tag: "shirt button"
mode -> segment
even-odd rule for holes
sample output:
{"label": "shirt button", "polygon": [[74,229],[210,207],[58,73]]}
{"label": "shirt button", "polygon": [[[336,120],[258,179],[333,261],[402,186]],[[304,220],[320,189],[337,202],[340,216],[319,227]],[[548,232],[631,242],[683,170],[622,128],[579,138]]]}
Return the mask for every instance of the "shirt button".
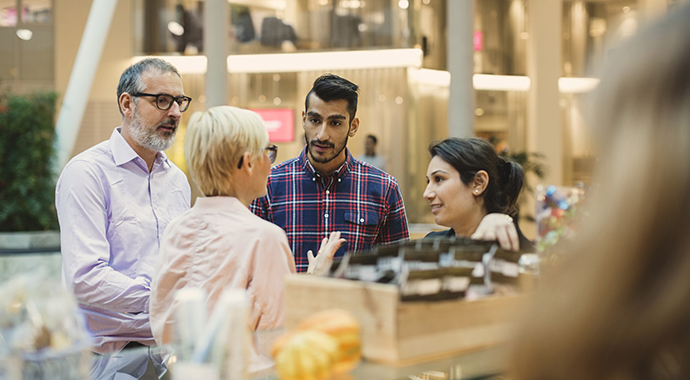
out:
{"label": "shirt button", "polygon": [[330,216],[327,214],[325,214],[324,217],[327,218]]}
{"label": "shirt button", "polygon": [[341,182],[341,179],[339,177],[338,182]]}
{"label": "shirt button", "polygon": [[315,176],[313,179],[312,177],[312,181],[315,181],[316,180]]}
{"label": "shirt button", "polygon": [[330,194],[330,191],[328,190],[326,190],[326,194]]}
{"label": "shirt button", "polygon": [[362,223],[366,220],[364,218],[360,218],[360,222]]}

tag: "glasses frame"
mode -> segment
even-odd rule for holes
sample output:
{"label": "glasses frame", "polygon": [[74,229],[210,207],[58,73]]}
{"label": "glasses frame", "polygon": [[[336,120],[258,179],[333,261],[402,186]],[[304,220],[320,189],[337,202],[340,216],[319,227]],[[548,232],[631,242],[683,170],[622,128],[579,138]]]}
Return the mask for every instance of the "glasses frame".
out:
{"label": "glasses frame", "polygon": [[[191,104],[192,98],[184,95],[178,96],[176,97],[170,94],[164,93],[153,94],[149,93],[138,92],[130,95],[136,97],[140,97],[144,96],[155,97],[156,99],[155,103],[156,107],[160,110],[167,111],[172,107],[173,103],[177,103],[180,108],[180,112],[184,112],[188,109],[190,104]],[[169,104],[167,108],[161,108],[159,105],[159,96],[167,96],[173,99]],[[183,110],[180,100],[186,100],[186,105]]]}
{"label": "glasses frame", "polygon": [[275,161],[277,157],[278,147],[274,144],[272,144],[267,147],[264,149],[269,151],[269,158],[272,165]]}
{"label": "glasses frame", "polygon": [[[277,154],[278,148],[275,144],[272,144],[267,147],[263,149],[269,151],[269,159],[271,164],[273,164],[277,158]],[[239,160],[237,168],[241,169],[243,162],[243,155]]]}

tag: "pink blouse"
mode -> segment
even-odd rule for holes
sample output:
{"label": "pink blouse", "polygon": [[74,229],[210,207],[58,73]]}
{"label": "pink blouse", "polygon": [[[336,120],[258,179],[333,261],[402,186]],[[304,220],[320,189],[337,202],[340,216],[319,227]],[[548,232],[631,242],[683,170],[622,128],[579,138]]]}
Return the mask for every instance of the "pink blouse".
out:
{"label": "pink blouse", "polygon": [[235,197],[210,197],[197,199],[193,207],[170,222],[164,234],[156,265],[152,286],[150,304],[150,318],[153,335],[158,344],[171,344],[174,322],[174,294],[179,289],[187,287],[203,288],[208,294],[207,303],[209,317],[224,288],[246,289],[251,309],[248,326],[252,330],[270,329],[282,326],[284,317],[283,280],[286,274],[295,273],[295,265],[285,232],[279,227],[256,216]]}

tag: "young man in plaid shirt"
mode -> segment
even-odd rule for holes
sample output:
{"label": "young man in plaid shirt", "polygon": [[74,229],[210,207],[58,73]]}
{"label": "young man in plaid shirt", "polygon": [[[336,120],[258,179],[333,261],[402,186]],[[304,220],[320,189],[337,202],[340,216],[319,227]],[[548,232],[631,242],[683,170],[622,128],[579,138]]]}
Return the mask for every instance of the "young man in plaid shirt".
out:
{"label": "young man in plaid shirt", "polygon": [[[301,273],[307,270],[311,252],[317,252],[322,241],[333,231],[339,231],[346,241],[336,253],[334,257],[341,257],[346,251],[363,251],[374,245],[393,243],[410,238],[401,192],[394,177],[374,167],[353,158],[346,146],[349,137],[355,136],[359,126],[359,119],[355,117],[358,98],[358,85],[338,76],[329,74],[318,77],[306,98],[302,117],[306,145],[299,157],[288,160],[273,168],[268,179],[266,196],[255,200],[249,207],[254,213],[284,229],[295,258],[296,270]],[[519,250],[518,235],[511,219],[502,214],[493,213],[484,217],[472,238],[498,241],[504,249]]]}
{"label": "young man in plaid shirt", "polygon": [[355,117],[358,98],[358,85],[338,76],[329,74],[318,77],[306,98],[302,119],[307,144],[299,157],[284,162],[273,168],[268,180],[267,195],[254,201],[250,207],[254,213],[284,229],[293,252],[297,271],[306,271],[308,264],[308,251],[317,252],[321,242],[332,231],[339,231],[346,241],[334,257],[340,257],[347,251],[359,251],[368,249],[373,245],[392,243],[410,238],[401,192],[394,177],[374,167],[355,159],[346,147],[349,137],[355,136],[359,126],[359,119]]}

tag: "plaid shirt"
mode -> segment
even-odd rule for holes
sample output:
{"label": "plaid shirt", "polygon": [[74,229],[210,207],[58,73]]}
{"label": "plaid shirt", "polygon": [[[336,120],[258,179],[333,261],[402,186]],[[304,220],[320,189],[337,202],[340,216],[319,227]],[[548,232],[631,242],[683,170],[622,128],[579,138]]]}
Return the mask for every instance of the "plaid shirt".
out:
{"label": "plaid shirt", "polygon": [[297,272],[305,272],[308,266],[307,250],[317,253],[323,238],[333,231],[339,231],[346,242],[336,253],[336,257],[342,257],[345,252],[366,250],[373,245],[392,243],[410,238],[402,196],[396,179],[385,172],[353,158],[348,149],[346,162],[334,172],[327,176],[319,175],[308,161],[305,148],[298,157],[284,162],[273,168],[268,179],[267,196],[256,199],[249,208],[259,216],[282,227],[285,231],[294,256]]}

